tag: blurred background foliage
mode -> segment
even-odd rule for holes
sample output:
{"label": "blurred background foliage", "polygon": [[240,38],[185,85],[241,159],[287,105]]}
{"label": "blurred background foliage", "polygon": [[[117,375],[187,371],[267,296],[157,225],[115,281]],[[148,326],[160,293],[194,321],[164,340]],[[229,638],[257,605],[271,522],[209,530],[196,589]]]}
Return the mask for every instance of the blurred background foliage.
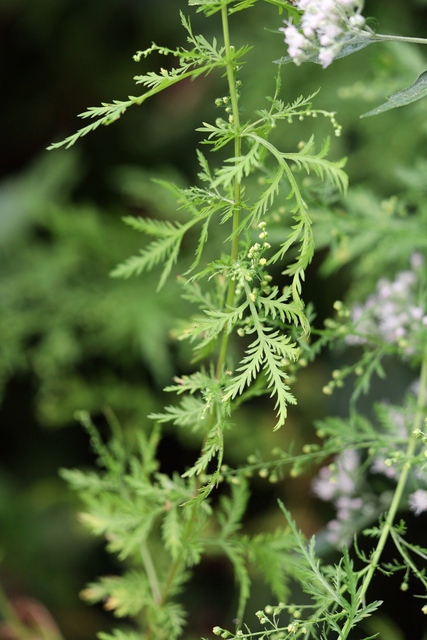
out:
{"label": "blurred background foliage", "polygon": [[[166,218],[177,215],[173,198],[150,179],[155,175],[185,185],[197,178],[195,146],[201,138],[194,128],[218,115],[213,100],[224,93],[222,79],[212,76],[178,86],[131,111],[118,122],[81,140],[74,150],[46,153],[46,145],[73,132],[79,125],[75,115],[89,106],[137,92],[132,78],[160,62],[156,58],[136,64],[131,56],[154,41],[172,48],[184,42],[177,10],[186,6],[174,0],[3,0],[0,5],[0,39],[4,62],[0,71],[3,98],[0,102],[3,142],[0,163],[0,366],[2,440],[0,474],[0,580],[9,597],[30,596],[46,605],[68,640],[86,639],[111,624],[106,614],[79,602],[78,591],[97,574],[119,570],[103,554],[102,545],[86,536],[76,519],[77,501],[57,475],[57,468],[93,464],[86,436],[74,419],[75,410],[87,409],[106,430],[105,412],[114,412],[131,440],[136,429],[150,429],[146,415],[159,408],[164,400],[162,390],[174,373],[187,371],[187,348],[170,337],[177,317],[185,318],[192,310],[180,296],[180,285],[174,278],[158,293],[155,273],[126,281],[109,278],[111,269],[141,247],[141,237],[122,223],[121,216],[131,214]],[[333,140],[332,157],[349,156],[347,168],[352,185],[348,207],[356,216],[371,218],[374,231],[391,207],[407,214],[411,206],[426,206],[426,101],[361,121],[358,116],[382,102],[386,96],[411,84],[419,73],[427,68],[427,51],[417,46],[386,44],[370,47],[323,70],[315,65],[284,68],[283,99],[289,101],[320,88],[315,107],[336,111],[344,135]],[[246,458],[255,448],[268,454],[274,446],[311,436],[312,420],[329,412],[346,413],[346,395],[328,400],[320,392],[333,364],[324,358],[303,372],[295,390],[299,403],[284,430],[273,435],[271,419],[260,404],[240,420],[229,439],[229,464]],[[271,32],[282,24],[274,7],[262,2],[233,18],[235,45],[248,42],[255,46],[242,70],[244,115],[267,105],[263,97],[274,92],[275,61],[285,53],[281,35]],[[341,236],[327,258],[328,226],[318,238],[320,251],[310,270],[306,298],[313,301],[320,319],[331,314],[333,301],[344,296],[350,280],[347,264],[361,256],[343,249],[352,232],[343,224]],[[325,522],[309,494],[308,480],[292,479],[270,488],[259,479],[248,517],[248,528],[254,531],[274,525],[276,497],[285,498],[307,535]],[[366,0],[365,15],[375,17],[380,32],[427,37],[427,0]],[[216,599],[215,583],[203,602],[197,595],[214,573],[219,583],[233,589],[230,568],[213,563],[200,567],[192,595],[194,611],[199,610],[200,634],[208,633],[229,601]],[[160,451],[164,470],[183,469],[199,445],[182,434],[169,433]],[[388,263],[359,262],[358,292],[369,289],[369,275],[405,266],[411,247],[402,250],[397,226]],[[291,150],[314,131],[322,138],[330,133],[325,121],[311,119],[282,130],[280,145]],[[389,639],[400,639],[398,614],[390,611],[383,620]],[[217,34],[218,20],[192,16],[194,30]],[[175,274],[185,271],[195,250],[188,239]],[[393,374],[398,383],[408,372],[397,371]],[[325,223],[320,206],[314,218]],[[261,605],[268,601],[268,594],[258,594]],[[322,272],[335,274],[323,281]]]}

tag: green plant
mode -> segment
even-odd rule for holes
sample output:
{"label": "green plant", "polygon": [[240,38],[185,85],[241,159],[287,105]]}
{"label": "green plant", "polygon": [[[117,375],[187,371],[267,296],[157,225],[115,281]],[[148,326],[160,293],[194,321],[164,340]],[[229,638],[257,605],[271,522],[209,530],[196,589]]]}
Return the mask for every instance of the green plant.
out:
{"label": "green plant", "polygon": [[[232,564],[239,590],[235,632],[213,628],[221,637],[326,638],[332,633],[343,640],[379,608],[380,599],[365,600],[375,572],[403,573],[402,590],[411,576],[427,586],[424,572],[413,559],[425,561],[427,550],[406,541],[403,521],[396,525],[397,510],[408,503],[418,514],[427,508],[423,425],[427,380],[425,267],[421,253],[427,241],[411,217],[402,222],[400,215],[408,212],[408,202],[396,200],[377,209],[383,225],[374,227],[362,208],[358,216],[336,207],[339,192],[344,195],[348,186],[343,161],[328,160],[329,140],[317,146],[313,135],[296,150],[283,150],[280,131],[294,121],[326,116],[337,136],[342,132],[334,113],[313,108],[314,95],[287,103],[281,99],[281,64],[278,68],[274,92],[252,118],[243,119],[241,103],[245,98],[238,74],[250,47],[233,47],[228,24],[256,1],[199,0],[188,3],[207,16],[221,19],[222,41],[194,34],[189,18],[180,13],[189,46],[172,50],[155,44],[134,56],[137,62],[151,54],[173,58],[175,65],[136,77],[146,89],[143,95],[89,109],[81,115],[92,122],[58,145],[68,146],[97,127],[112,123],[128,109],[183,80],[220,71],[228,87],[215,104],[225,112],[213,123],[204,123],[198,130],[206,136],[203,143],[221,158],[217,164],[198,149],[199,183],[186,189],[162,180],[161,185],[174,195],[185,217],[175,221],[127,216],[126,224],[152,238],[139,253],[113,270],[113,277],[126,277],[159,268],[159,291],[174,271],[186,233],[198,231],[194,262],[178,280],[186,300],[199,310],[176,331],[175,337],[193,344],[192,367],[165,389],[178,399],[150,416],[155,424],[150,432],[138,431],[136,450],[130,452],[114,414],[107,414],[113,437],[105,444],[86,410],[79,413],[101,467],[100,472],[62,471],[62,475],[81,495],[87,511],[80,517],[95,534],[105,536],[109,550],[125,563],[124,575],[103,577],[82,592],[88,602],[101,602],[118,617],[133,617],[139,628],[99,635],[103,638],[176,638],[182,633],[186,615],[178,597],[203,555],[224,554]],[[289,406],[296,403],[290,384],[328,342],[357,346],[363,350],[356,362],[336,370],[324,390],[327,395],[356,373],[349,418],[327,418],[316,425],[319,442],[305,445],[301,453],[277,448],[271,461],[255,455],[235,470],[228,465],[227,441],[238,411],[261,396],[270,396],[276,429],[285,425]],[[313,538],[308,545],[282,504],[284,527],[254,535],[243,532],[242,521],[249,500],[250,475],[257,471],[276,483],[288,468],[295,477],[309,464],[330,460],[331,455],[337,459],[323,471],[316,486],[320,498],[337,501],[338,517],[329,527],[329,542],[342,547],[342,558],[335,564],[320,563]],[[303,303],[303,283],[315,250],[316,233],[331,250],[325,270],[357,260],[355,270],[371,272],[371,291],[374,285],[373,257],[394,276],[394,265],[389,265],[387,240],[404,228],[406,236],[397,253],[402,264],[412,258],[412,269],[381,283],[363,307],[335,302],[336,317],[317,329],[313,309]],[[379,428],[356,409],[359,396],[368,390],[373,373],[384,375],[382,360],[388,356],[406,359],[421,370],[418,393],[409,392],[401,409],[405,416],[402,426],[391,408],[376,405]],[[164,424],[191,431],[199,440],[200,455],[183,473],[165,474],[159,465],[157,450]],[[390,39],[362,29],[360,2],[335,3],[344,24],[354,16],[355,40],[333,38],[339,48],[315,51],[315,58],[325,65],[376,40]],[[263,630],[252,633],[243,621],[250,590],[252,566],[263,575],[278,603],[256,613]],[[289,15],[285,35],[297,49],[297,63],[309,58],[296,25],[304,26],[303,8],[309,17],[310,3],[265,0]],[[379,471],[379,460],[394,471],[392,492],[373,499],[362,485],[364,474]],[[425,95],[423,74],[409,91],[375,113]],[[299,581],[312,602],[288,605],[291,578]],[[378,540],[371,551],[365,553],[357,542],[351,554],[347,547],[356,531]],[[386,541],[393,540],[399,559],[386,565],[381,559]],[[415,214],[419,222],[425,215],[425,198],[419,195]],[[350,244],[344,259],[336,248],[337,238]],[[309,40],[310,47],[324,46],[320,40]],[[230,147],[229,158],[220,156]],[[362,500],[369,495],[368,510]]]}

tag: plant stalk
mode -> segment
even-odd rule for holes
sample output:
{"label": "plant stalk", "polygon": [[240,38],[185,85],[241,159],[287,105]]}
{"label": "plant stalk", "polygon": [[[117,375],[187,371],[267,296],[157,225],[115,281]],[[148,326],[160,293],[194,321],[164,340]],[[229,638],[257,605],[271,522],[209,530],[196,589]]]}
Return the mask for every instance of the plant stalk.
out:
{"label": "plant stalk", "polygon": [[[229,88],[232,111],[230,120],[233,124],[235,132],[234,147],[234,158],[239,158],[241,154],[240,120],[238,106],[238,97],[235,76],[235,69],[233,61],[233,48],[230,42],[227,7],[227,3],[223,1],[221,11],[223,36],[226,55],[226,72]],[[234,205],[232,235],[231,257],[232,261],[238,260],[239,238],[238,230],[240,223],[241,184],[236,177],[234,184]],[[185,563],[178,557],[172,564],[167,578],[162,589],[157,592],[158,584],[150,582],[156,602],[162,606],[166,601],[175,576]],[[216,369],[216,378],[218,379],[224,365],[228,346],[229,334],[223,331]],[[226,307],[231,307],[234,301],[235,287],[235,281],[230,279],[225,302]],[[184,533],[184,539],[189,535],[194,523],[197,511],[197,506],[192,505],[192,514],[187,522]],[[151,629],[146,636],[147,640],[151,637]],[[204,449],[205,441],[202,447]]]}
{"label": "plant stalk", "polygon": [[[395,518],[400,505],[411,467],[411,460],[414,454],[417,442],[417,437],[416,432],[421,428],[425,407],[425,400],[427,392],[427,345],[424,350],[421,368],[420,384],[417,401],[417,409],[414,420],[411,434],[408,443],[405,457],[406,461],[404,465],[385,521],[382,530],[377,546],[372,556],[369,567],[364,579],[358,595],[360,604],[362,604],[374,574],[379,564],[382,553],[392,529]],[[348,618],[339,637],[339,640],[344,640],[348,637],[352,624],[351,620]]]}
{"label": "plant stalk", "polygon": [[[223,1],[221,11],[222,23],[224,43],[226,52],[226,72],[229,88],[232,111],[231,116],[234,127],[235,134],[234,143],[234,156],[237,160],[241,155],[241,146],[240,123],[238,104],[238,97],[235,76],[235,68],[232,57],[234,48],[230,43],[227,6]],[[237,177],[234,180],[234,204],[232,236],[231,257],[232,261],[236,261],[238,257],[239,245],[239,235],[238,230],[240,223],[240,215],[241,185]],[[216,378],[218,379],[225,361],[229,339],[229,335],[225,329],[222,336],[216,371]],[[235,287],[236,285],[235,281],[230,279],[225,304],[226,308],[232,307],[234,302]]]}
{"label": "plant stalk", "polygon": [[380,34],[376,33],[375,37],[383,41],[388,41],[405,42],[415,44],[427,44],[427,39],[423,38],[411,37],[395,35],[390,35]]}
{"label": "plant stalk", "polygon": [[151,554],[146,544],[145,543],[141,545],[141,554],[144,566],[149,582],[154,602],[159,603],[162,601],[162,597],[155,567],[152,558]]}

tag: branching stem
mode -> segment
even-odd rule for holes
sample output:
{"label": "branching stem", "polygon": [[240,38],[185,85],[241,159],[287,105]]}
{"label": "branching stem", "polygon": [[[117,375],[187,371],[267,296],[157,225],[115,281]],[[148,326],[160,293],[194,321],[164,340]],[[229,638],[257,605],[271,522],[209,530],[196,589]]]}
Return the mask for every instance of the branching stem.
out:
{"label": "branching stem", "polygon": [[[414,420],[413,425],[406,452],[406,461],[404,465],[385,521],[382,530],[377,546],[371,558],[368,570],[364,578],[359,594],[359,600],[362,604],[370,584],[373,576],[379,564],[382,553],[392,529],[395,518],[400,505],[411,467],[411,460],[414,454],[417,442],[416,432],[421,428],[425,407],[425,401],[427,390],[427,346],[425,346],[421,370],[420,384],[417,401],[417,409]],[[347,619],[340,635],[339,640],[344,640],[348,637],[352,624],[351,619]]]}

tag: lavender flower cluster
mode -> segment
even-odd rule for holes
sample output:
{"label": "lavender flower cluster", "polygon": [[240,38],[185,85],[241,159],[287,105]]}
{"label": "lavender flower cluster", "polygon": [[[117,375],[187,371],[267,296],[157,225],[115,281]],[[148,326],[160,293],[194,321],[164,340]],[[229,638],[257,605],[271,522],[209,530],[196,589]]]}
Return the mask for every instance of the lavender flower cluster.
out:
{"label": "lavender flower cluster", "polygon": [[346,335],[346,342],[351,345],[364,344],[368,341],[369,337],[388,343],[393,343],[403,350],[404,355],[411,356],[418,351],[420,343],[427,337],[427,312],[425,302],[422,298],[421,279],[423,275],[424,259],[420,253],[414,253],[411,258],[411,265],[412,269],[398,273],[393,281],[383,278],[378,281],[376,291],[370,295],[364,304],[355,304],[351,311],[350,318],[357,335]]}
{"label": "lavender flower cluster", "polygon": [[286,27],[279,29],[284,32],[289,55],[298,66],[306,60],[318,61],[324,69],[331,64],[334,58],[338,57],[345,47],[349,47],[355,42],[356,49],[364,46],[363,42],[366,38],[366,44],[371,40],[372,30],[365,28],[365,20],[361,13],[363,6],[363,0],[295,0],[296,7],[304,12],[301,17],[300,23],[296,27],[291,21],[285,21]]}
{"label": "lavender flower cluster", "polygon": [[[371,518],[386,508],[390,496],[387,491],[377,497],[369,491],[369,487],[363,485],[363,477],[361,473],[361,460],[358,451],[347,449],[337,456],[332,464],[321,468],[317,476],[312,483],[313,493],[322,500],[331,502],[336,510],[336,517],[327,524],[326,539],[333,546],[338,548],[351,545],[354,533],[362,525],[369,522]],[[386,449],[378,451],[369,464],[369,473],[382,475],[393,481],[398,482],[401,467],[405,459],[404,449],[414,420],[414,414],[410,406],[398,407],[382,404],[382,411],[387,414],[387,420],[392,427],[393,435],[397,438],[391,455]],[[407,507],[417,515],[427,511],[427,463],[417,467],[413,474],[413,491],[407,495]],[[419,436],[424,444],[427,445],[427,435],[420,432]],[[427,455],[427,449],[423,452]],[[400,439],[401,444],[397,444]]]}
{"label": "lavender flower cluster", "polygon": [[360,460],[357,451],[348,449],[342,452],[331,465],[322,467],[312,484],[313,493],[321,499],[332,503],[336,509],[336,518],[330,521],[327,526],[327,540],[333,546],[338,548],[343,545],[350,545],[354,531],[354,516],[363,509],[363,500],[355,495],[357,491],[357,477],[360,466]]}

